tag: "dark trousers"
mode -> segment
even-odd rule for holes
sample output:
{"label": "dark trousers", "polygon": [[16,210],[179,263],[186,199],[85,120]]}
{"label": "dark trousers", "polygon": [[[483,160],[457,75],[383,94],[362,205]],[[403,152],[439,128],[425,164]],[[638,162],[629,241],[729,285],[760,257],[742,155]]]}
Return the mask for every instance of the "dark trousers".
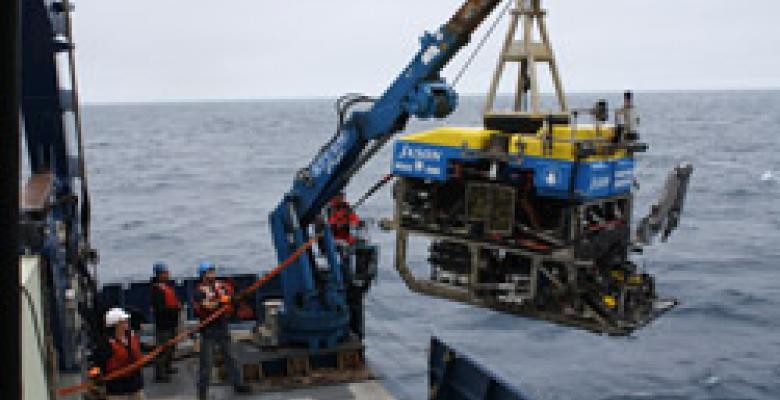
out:
{"label": "dark trousers", "polygon": [[[167,376],[172,367],[172,362],[175,349],[174,345],[161,353],[155,362],[155,376],[158,378],[162,378]],[[158,346],[164,344],[176,336],[176,328],[158,328],[155,330],[156,338],[156,342]]]}
{"label": "dark trousers", "polygon": [[199,393],[205,393],[209,388],[214,348],[219,347],[230,382],[234,387],[240,384],[240,377],[236,362],[231,347],[231,340],[227,326],[222,326],[219,325],[206,327],[201,334],[201,341],[199,363],[199,372],[197,386]]}

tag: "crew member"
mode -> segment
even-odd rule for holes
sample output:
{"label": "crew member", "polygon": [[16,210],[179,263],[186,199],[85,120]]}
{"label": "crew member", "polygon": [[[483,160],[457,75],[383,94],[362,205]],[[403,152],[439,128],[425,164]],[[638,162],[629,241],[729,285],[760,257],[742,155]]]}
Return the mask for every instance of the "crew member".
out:
{"label": "crew member", "polygon": [[624,94],[624,102],[623,107],[617,110],[615,115],[617,130],[615,139],[619,142],[626,141],[635,141],[639,140],[639,136],[636,130],[639,127],[640,119],[635,109],[633,99],[633,93],[627,90]]}
{"label": "crew member", "polygon": [[[153,267],[154,275],[152,279],[151,294],[151,302],[154,314],[156,340],[158,347],[176,336],[181,308],[181,303],[170,283],[170,273],[166,264],[162,262],[156,262]],[[161,383],[170,382],[170,375],[178,371],[172,366],[172,362],[175,346],[171,346],[160,354],[155,363],[155,381]]]}
{"label": "crew member", "polygon": [[[201,330],[201,340],[197,388],[199,400],[207,399],[212,363],[212,352],[215,346],[220,348],[226,370],[236,393],[247,393],[251,391],[249,387],[240,383],[240,378],[235,359],[231,349],[231,341],[228,324],[228,313],[226,312]],[[216,279],[216,268],[214,264],[208,263],[201,263],[198,268],[200,279],[194,294],[194,310],[202,322],[222,307],[231,307],[233,291],[231,286],[220,280]]]}
{"label": "crew member", "polygon": [[330,206],[328,222],[332,230],[334,239],[339,245],[346,246],[351,246],[357,241],[352,234],[352,230],[360,225],[360,219],[346,200],[344,193],[342,192],[332,198],[329,202]]}
{"label": "crew member", "polygon": [[[95,361],[99,369],[94,372],[99,375],[107,376],[131,365],[142,358],[139,334],[130,329],[130,315],[120,308],[112,308],[105,315],[105,324],[107,329],[106,338],[99,343],[95,353]],[[114,379],[106,381],[107,400],[144,400],[142,368],[138,368]]]}
{"label": "crew member", "polygon": [[361,222],[359,217],[354,211],[346,199],[345,194],[341,192],[329,201],[328,222],[338,251],[341,257],[341,270],[342,276],[347,285],[347,302],[349,306],[350,320],[350,329],[362,338],[364,333],[363,297],[370,283],[370,278],[362,279],[363,284],[357,284],[356,277],[365,278],[362,274],[366,272],[359,268],[364,264],[350,261],[350,257],[354,254],[353,246],[357,241],[352,231],[359,226]]}

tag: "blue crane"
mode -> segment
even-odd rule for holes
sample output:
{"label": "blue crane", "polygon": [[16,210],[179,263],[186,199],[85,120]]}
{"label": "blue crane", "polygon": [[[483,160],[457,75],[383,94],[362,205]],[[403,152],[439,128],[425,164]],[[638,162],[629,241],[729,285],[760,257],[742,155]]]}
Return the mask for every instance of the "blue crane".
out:
{"label": "blue crane", "polygon": [[[313,256],[300,258],[282,274],[284,308],[279,316],[282,342],[307,344],[312,348],[333,346],[349,333],[350,307],[363,307],[347,303],[348,282],[344,275],[343,260],[338,254],[329,227],[321,222],[325,204],[346,186],[354,173],[394,134],[402,130],[411,116],[423,119],[447,117],[458,105],[457,93],[440,77],[440,72],[470,40],[471,35],[502,1],[500,0],[467,0],[450,20],[434,33],[426,32],[421,39],[421,48],[406,67],[380,98],[375,100],[362,96],[350,96],[341,99],[338,104],[340,116],[338,129],[334,137],[322,148],[309,165],[298,172],[291,188],[271,213],[269,218],[275,249],[280,263],[315,235],[321,234],[320,250],[326,257],[327,266],[318,267]],[[370,101],[371,106],[364,110],[349,112],[353,105]]]}

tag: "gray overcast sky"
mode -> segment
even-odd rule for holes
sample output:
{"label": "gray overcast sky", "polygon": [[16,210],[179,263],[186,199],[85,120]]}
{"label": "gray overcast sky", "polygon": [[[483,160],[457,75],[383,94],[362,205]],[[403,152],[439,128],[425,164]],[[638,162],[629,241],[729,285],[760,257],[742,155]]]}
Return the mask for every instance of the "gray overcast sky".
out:
{"label": "gray overcast sky", "polygon": [[[235,0],[215,1],[193,0],[77,0],[75,26],[82,97],[88,102],[196,99],[239,99],[335,96],[353,90],[377,95],[396,76],[418,48],[417,39],[423,31],[439,27],[457,8],[463,0]],[[566,88],[571,91],[702,89],[780,88],[780,0],[545,0],[552,41],[560,63]],[[503,24],[459,86],[461,93],[483,93],[487,88],[505,28]],[[458,67],[465,57],[463,53],[452,65]],[[456,68],[450,68],[445,75],[452,76]]]}

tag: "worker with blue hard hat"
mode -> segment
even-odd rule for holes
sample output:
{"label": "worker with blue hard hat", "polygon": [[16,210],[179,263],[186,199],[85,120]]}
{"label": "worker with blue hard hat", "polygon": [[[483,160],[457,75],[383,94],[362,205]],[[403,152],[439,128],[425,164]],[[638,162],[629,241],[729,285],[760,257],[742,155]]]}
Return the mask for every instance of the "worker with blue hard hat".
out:
{"label": "worker with blue hard hat", "polygon": [[[229,313],[225,312],[221,316],[205,326],[201,331],[201,342],[199,358],[199,371],[197,385],[197,400],[207,399],[212,367],[212,352],[217,346],[222,354],[224,365],[236,393],[247,393],[251,391],[250,387],[241,383],[236,361],[231,349],[232,345],[228,324]],[[197,271],[200,278],[193,296],[193,305],[196,313],[201,321],[205,320],[222,307],[231,305],[233,301],[233,286],[216,278],[216,267],[213,263],[202,262],[197,266]]]}
{"label": "worker with blue hard hat", "polygon": [[215,264],[208,262],[201,262],[198,266],[197,271],[198,269],[198,274],[199,278],[203,278],[203,277],[207,272],[212,271],[216,271],[216,267]]}
{"label": "worker with blue hard hat", "polygon": [[[177,335],[178,331],[182,305],[171,282],[169,269],[166,263],[159,261],[153,264],[153,276],[151,280],[151,301],[155,322],[155,333],[157,346],[162,345],[169,341]],[[155,367],[155,381],[159,383],[170,382],[170,375],[177,372],[172,363],[175,347],[169,347],[163,351],[156,360]]]}
{"label": "worker with blue hard hat", "polygon": [[166,263],[161,261],[160,261],[153,263],[153,273],[154,275],[158,275],[164,272],[169,271],[168,267]]}

